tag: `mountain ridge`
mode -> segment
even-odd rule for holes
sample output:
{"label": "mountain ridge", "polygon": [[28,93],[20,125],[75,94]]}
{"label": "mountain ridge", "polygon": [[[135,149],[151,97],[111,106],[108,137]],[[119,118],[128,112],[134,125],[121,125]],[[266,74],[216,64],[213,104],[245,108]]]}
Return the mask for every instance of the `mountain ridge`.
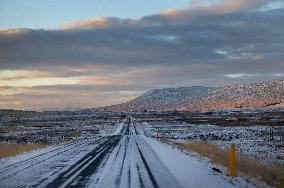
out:
{"label": "mountain ridge", "polygon": [[242,84],[220,87],[213,87],[197,86],[173,88],[153,89],[138,97],[125,103],[105,107],[97,108],[99,110],[125,112],[143,110],[163,111],[170,110],[178,110],[182,111],[195,110],[203,110],[224,109],[248,107],[264,107],[276,105],[284,105],[284,80],[275,80],[277,81],[257,82],[259,83]]}

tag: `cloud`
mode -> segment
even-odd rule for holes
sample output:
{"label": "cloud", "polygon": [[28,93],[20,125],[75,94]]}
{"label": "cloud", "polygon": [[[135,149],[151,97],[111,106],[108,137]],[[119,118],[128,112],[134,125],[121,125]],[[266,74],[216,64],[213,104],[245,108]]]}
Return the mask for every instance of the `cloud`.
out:
{"label": "cloud", "polygon": [[56,75],[56,73],[51,73],[46,71],[39,71],[35,70],[31,71],[21,70],[4,70],[0,72],[0,79],[3,80],[15,80],[21,79],[38,78],[49,77],[52,75]]}
{"label": "cloud", "polygon": [[59,29],[65,30],[80,29],[84,28],[85,29],[91,27],[103,27],[112,25],[119,20],[115,18],[99,17],[95,17],[97,18],[93,18],[85,20],[78,21],[76,22],[63,24],[59,26]]}
{"label": "cloud", "polygon": [[237,0],[239,1],[233,0],[223,0],[221,1],[215,5],[205,8],[205,11],[210,12],[208,13],[223,14],[237,12],[243,10],[251,9],[252,8],[259,7],[267,3],[267,1],[263,0]]}
{"label": "cloud", "polygon": [[16,35],[25,34],[29,32],[29,29],[19,28],[16,28],[12,29],[7,29],[1,30],[0,28],[0,36],[3,35],[1,36],[5,35],[4,36],[14,35],[14,36]]}
{"label": "cloud", "polygon": [[55,77],[51,77],[49,78],[37,78],[23,79],[19,79],[15,82],[16,81],[12,81],[0,80],[0,86],[4,86],[21,87],[29,87],[43,85],[57,85],[74,84],[78,84],[80,83],[80,79],[78,78],[72,78],[74,77],[69,78]]}
{"label": "cloud", "polygon": [[242,78],[249,77],[253,77],[258,76],[254,74],[240,73],[234,73],[225,75],[226,77],[233,78]]}
{"label": "cloud", "polygon": [[29,87],[43,85],[55,85],[76,84],[80,84],[80,78],[82,77],[73,77],[75,76],[65,77],[59,75],[61,74],[54,72],[40,71],[14,70],[15,71],[7,70],[3,70],[5,71],[0,71],[0,86],[17,87]]}
{"label": "cloud", "polygon": [[[45,30],[25,29],[0,30],[0,86],[5,93],[2,93],[0,107],[13,106],[29,108],[33,106],[38,106],[42,107],[57,103],[61,105],[72,103],[77,106],[95,106],[123,102],[138,95],[147,90],[155,88],[200,85],[219,86],[227,84],[265,80],[280,79],[284,70],[284,36],[284,27],[283,23],[284,9],[280,7],[263,11],[262,7],[273,1],[261,0],[243,0],[237,1],[227,0],[211,4],[201,3],[192,7],[167,10],[157,14],[143,17],[139,19],[95,18],[60,25],[58,29]],[[30,105],[23,100],[33,101]]]}
{"label": "cloud", "polygon": [[173,8],[166,9],[160,12],[159,15],[165,17],[172,19],[174,18],[177,19],[189,19],[193,17],[195,17],[195,15],[221,15],[225,14],[234,13],[251,9],[259,8],[267,4],[269,2],[266,0],[221,0],[219,1],[214,2],[216,3],[211,3],[207,5],[206,1],[194,1],[192,4],[196,6],[190,6],[186,8],[181,9],[177,9]]}
{"label": "cloud", "polygon": [[115,86],[104,86],[88,85],[84,86],[80,85],[55,85],[51,86],[41,86],[29,87],[13,88],[18,91],[14,93],[5,93],[7,94],[0,93],[0,107],[3,108],[30,109],[38,109],[49,108],[49,109],[68,106],[75,107],[82,107],[91,108],[97,106],[101,106],[113,104],[119,102],[124,102],[132,99],[138,95],[142,94],[144,92],[140,90],[134,90],[130,87],[128,91],[126,87],[125,90],[117,89],[117,85]]}
{"label": "cloud", "polygon": [[284,77],[284,73],[274,73],[273,76],[278,77]]}
{"label": "cloud", "polygon": [[[44,67],[47,65],[67,65],[110,64],[138,64],[150,64],[163,62],[166,64],[176,61],[183,62],[187,59],[193,59],[203,57],[205,53],[210,58],[215,58],[219,55],[213,52],[220,47],[233,52],[243,48],[244,53],[240,53],[236,54],[232,53],[226,58],[237,59],[243,59],[245,53],[252,57],[260,57],[255,51],[262,43],[269,44],[282,42],[281,32],[283,29],[280,24],[283,14],[279,10],[268,12],[235,12],[248,8],[258,6],[266,1],[246,0],[239,1],[222,1],[207,7],[180,9],[173,9],[179,16],[159,14],[142,18],[138,20],[107,18],[100,17],[62,25],[62,30],[29,30],[29,32],[24,32],[19,36],[11,37],[17,33],[13,29],[5,31],[9,36],[0,33],[1,65],[1,69],[13,69],[13,65],[17,68],[23,66],[23,70],[27,67]],[[218,13],[223,12],[219,9],[226,10],[226,16],[214,15],[208,15],[208,12],[216,11]],[[252,49],[245,49],[252,45],[256,46]]]}

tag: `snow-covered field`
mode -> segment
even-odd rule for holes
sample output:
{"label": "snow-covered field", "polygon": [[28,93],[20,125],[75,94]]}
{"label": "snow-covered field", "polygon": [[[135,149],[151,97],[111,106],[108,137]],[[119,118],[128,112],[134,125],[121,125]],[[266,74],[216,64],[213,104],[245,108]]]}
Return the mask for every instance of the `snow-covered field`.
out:
{"label": "snow-covered field", "polygon": [[[284,165],[284,140],[281,140],[279,136],[275,135],[273,140],[270,139],[269,131],[270,132],[272,126],[257,126],[259,125],[251,126],[230,126],[226,127],[222,126],[218,126],[207,124],[183,124],[179,123],[175,124],[163,124],[155,125],[157,124],[152,125],[145,122],[139,125],[143,127],[145,134],[150,136],[155,137],[158,130],[160,137],[166,138],[173,139],[179,142],[186,142],[193,139],[198,139],[205,140],[218,145],[223,148],[227,149],[232,145],[230,144],[235,144],[239,155],[244,154],[252,156],[258,160],[263,163],[269,164],[280,165]],[[273,127],[274,133],[275,134],[277,129],[284,130],[283,127]]]}
{"label": "snow-covered field", "polygon": [[[205,140],[218,145],[223,148],[228,149],[233,142],[237,148],[237,155],[251,155],[262,163],[284,166],[284,144],[281,134],[284,130],[281,126],[284,121],[283,112],[264,112],[248,111],[244,112],[234,111],[199,112],[155,112],[139,111],[127,114],[115,113],[84,114],[74,115],[69,113],[65,114],[59,113],[46,116],[40,116],[14,117],[2,122],[0,128],[0,144],[13,143],[45,143],[52,144],[52,146],[5,159],[0,159],[0,187],[129,187],[209,187],[252,187],[254,186],[246,182],[249,178],[244,175],[245,180],[240,177],[233,179],[228,176],[224,167],[211,163],[209,159],[201,158],[197,155],[190,152],[181,151],[174,146],[170,146],[156,139],[158,131],[158,137],[185,143],[190,140],[197,139]],[[220,174],[213,167],[222,170]]]}
{"label": "snow-covered field", "polygon": [[[0,124],[0,144],[13,143],[25,144],[27,143],[50,144],[58,143],[91,136],[100,136],[113,134],[116,130],[117,126],[121,126],[123,124],[122,119],[118,116],[112,116],[108,114],[104,116],[76,116],[72,115],[68,116],[65,116],[59,113],[59,114],[51,116],[45,116],[45,115],[34,117],[25,117],[25,119],[14,118],[7,122]],[[0,121],[2,120],[0,117]]]}

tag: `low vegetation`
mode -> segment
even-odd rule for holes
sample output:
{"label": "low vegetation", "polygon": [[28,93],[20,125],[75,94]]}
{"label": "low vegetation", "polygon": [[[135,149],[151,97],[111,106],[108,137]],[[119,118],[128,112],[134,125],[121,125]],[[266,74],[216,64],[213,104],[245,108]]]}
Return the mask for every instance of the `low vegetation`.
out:
{"label": "low vegetation", "polygon": [[42,144],[0,144],[0,158],[3,158],[16,155],[21,153],[37,149],[44,147],[46,146]]}
{"label": "low vegetation", "polygon": [[[277,166],[269,166],[260,163],[252,157],[243,154],[238,156],[237,167],[238,165],[238,171],[242,172],[251,176],[258,178],[260,178],[268,184],[273,186],[280,187],[284,187],[284,168]],[[198,152],[197,153],[204,157],[210,158],[212,162],[228,167],[229,162],[228,151],[225,150],[214,144],[199,140],[192,140],[185,144],[177,143],[173,143],[183,150]]]}

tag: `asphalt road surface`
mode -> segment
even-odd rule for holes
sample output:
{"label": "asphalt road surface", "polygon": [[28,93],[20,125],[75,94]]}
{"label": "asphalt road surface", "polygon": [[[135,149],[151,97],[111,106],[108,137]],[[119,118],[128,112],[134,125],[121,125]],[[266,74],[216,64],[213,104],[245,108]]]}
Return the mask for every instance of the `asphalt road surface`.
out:
{"label": "asphalt road surface", "polygon": [[143,187],[147,188],[154,187],[181,187],[177,181],[147,142],[139,135],[131,118],[128,118],[123,127],[118,134],[106,137],[83,139],[60,145],[39,151],[36,155],[28,156],[0,165],[0,187],[78,187],[121,187],[125,188],[130,187]]}

